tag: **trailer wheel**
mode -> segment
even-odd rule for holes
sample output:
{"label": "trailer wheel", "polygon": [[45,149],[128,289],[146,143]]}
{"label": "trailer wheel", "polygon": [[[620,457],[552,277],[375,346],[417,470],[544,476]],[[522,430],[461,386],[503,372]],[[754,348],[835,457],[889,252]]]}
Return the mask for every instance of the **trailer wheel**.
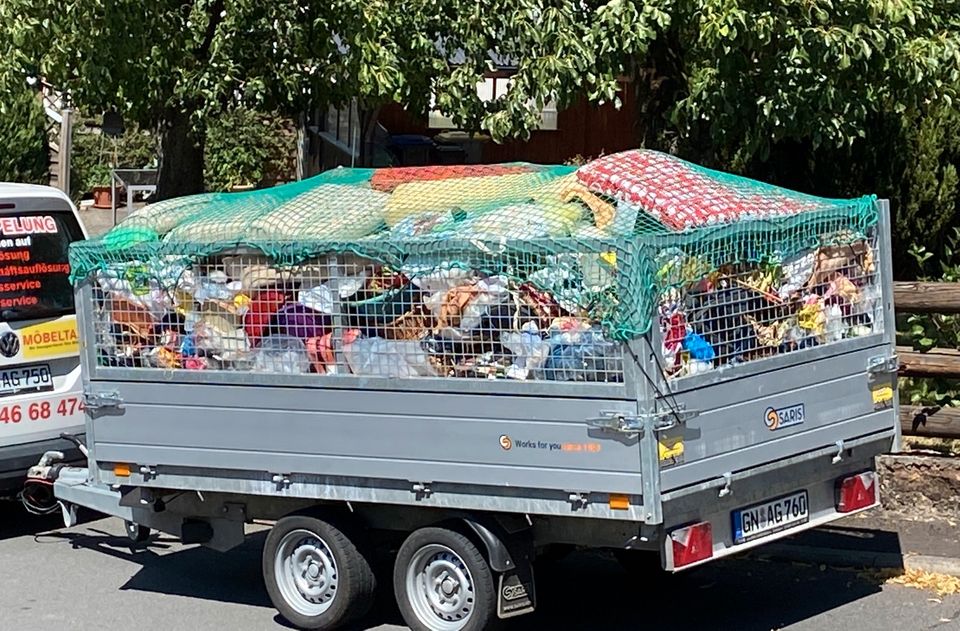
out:
{"label": "trailer wheel", "polygon": [[460,533],[445,528],[427,527],[416,531],[409,536],[399,550],[394,569],[394,588],[398,604],[406,624],[414,631],[479,631],[499,627],[494,577],[488,563],[475,544]]}
{"label": "trailer wheel", "polygon": [[151,533],[150,528],[141,525],[131,521],[125,521],[125,531],[129,539],[135,543],[145,543],[149,538]]}
{"label": "trailer wheel", "polygon": [[323,520],[303,515],[293,515],[280,519],[269,533],[264,546],[262,567],[265,584],[273,605],[287,621],[301,629],[335,629],[366,614],[372,605],[375,586],[375,578],[368,559],[340,528]]}
{"label": "trailer wheel", "polygon": [[631,578],[639,578],[658,577],[662,579],[665,573],[662,568],[659,553],[655,551],[643,550],[618,549],[613,551],[614,557]]}

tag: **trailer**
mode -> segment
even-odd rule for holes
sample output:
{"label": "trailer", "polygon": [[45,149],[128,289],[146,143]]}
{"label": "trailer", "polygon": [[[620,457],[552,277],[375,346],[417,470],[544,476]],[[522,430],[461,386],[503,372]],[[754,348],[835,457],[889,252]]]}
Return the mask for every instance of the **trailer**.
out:
{"label": "trailer", "polygon": [[[437,631],[486,629],[536,608],[534,560],[557,545],[609,549],[626,561],[654,557],[665,571],[683,571],[835,520],[878,504],[875,456],[898,448],[889,205],[875,199],[821,200],[701,169],[658,153],[641,151],[604,158],[579,169],[546,170],[532,165],[475,166],[472,173],[408,169],[338,170],[282,191],[204,196],[134,216],[105,238],[72,249],[85,388],[87,468],[37,466],[33,480],[52,483],[69,526],[82,506],[121,518],[137,540],[153,529],[224,551],[240,544],[252,519],[274,520],[263,551],[263,576],[271,601],[297,628],[332,629],[365,615],[375,590],[392,589],[410,628]],[[475,198],[479,180],[495,181],[482,209],[462,201]],[[297,232],[337,230],[293,243],[277,226]],[[686,194],[662,208],[658,204],[677,181]],[[504,234],[490,227],[497,215],[516,218]],[[457,211],[430,199],[433,190],[444,190]],[[352,186],[350,203],[328,201]],[[575,218],[557,229],[551,222],[558,216]],[[393,567],[375,572],[384,553]],[[337,210],[302,221],[323,206]],[[405,190],[413,210],[398,205]]]}

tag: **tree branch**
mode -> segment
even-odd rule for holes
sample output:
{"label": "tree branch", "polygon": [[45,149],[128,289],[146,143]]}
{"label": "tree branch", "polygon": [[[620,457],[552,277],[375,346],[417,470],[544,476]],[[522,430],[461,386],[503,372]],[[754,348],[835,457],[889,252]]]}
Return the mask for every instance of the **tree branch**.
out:
{"label": "tree branch", "polygon": [[214,0],[210,5],[208,9],[208,21],[206,30],[203,41],[194,53],[195,58],[199,61],[207,61],[209,58],[210,51],[218,26],[222,23],[225,4],[225,0]]}

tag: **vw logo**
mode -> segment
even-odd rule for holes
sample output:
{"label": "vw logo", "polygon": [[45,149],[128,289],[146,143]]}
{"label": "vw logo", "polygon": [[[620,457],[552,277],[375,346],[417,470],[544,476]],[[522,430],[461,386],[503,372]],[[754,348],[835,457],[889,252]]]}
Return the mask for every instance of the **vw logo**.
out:
{"label": "vw logo", "polygon": [[20,350],[20,342],[18,337],[13,331],[8,331],[1,335],[0,336],[0,352],[4,357],[11,358],[18,354]]}

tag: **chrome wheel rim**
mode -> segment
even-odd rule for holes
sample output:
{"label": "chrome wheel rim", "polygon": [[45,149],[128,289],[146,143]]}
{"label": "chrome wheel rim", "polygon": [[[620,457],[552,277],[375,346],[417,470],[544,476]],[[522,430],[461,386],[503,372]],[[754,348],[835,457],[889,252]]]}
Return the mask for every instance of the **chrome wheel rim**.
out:
{"label": "chrome wheel rim", "polygon": [[476,600],[472,575],[463,560],[451,548],[438,544],[427,544],[415,552],[406,571],[406,589],[410,603],[418,619],[426,626],[435,631],[458,631],[467,624],[475,608]]}
{"label": "chrome wheel rim", "polygon": [[284,600],[296,611],[305,616],[316,616],[324,613],[330,608],[336,596],[339,578],[338,570],[334,556],[330,548],[324,540],[310,530],[298,529],[285,534],[277,548],[274,566],[275,581]]}

